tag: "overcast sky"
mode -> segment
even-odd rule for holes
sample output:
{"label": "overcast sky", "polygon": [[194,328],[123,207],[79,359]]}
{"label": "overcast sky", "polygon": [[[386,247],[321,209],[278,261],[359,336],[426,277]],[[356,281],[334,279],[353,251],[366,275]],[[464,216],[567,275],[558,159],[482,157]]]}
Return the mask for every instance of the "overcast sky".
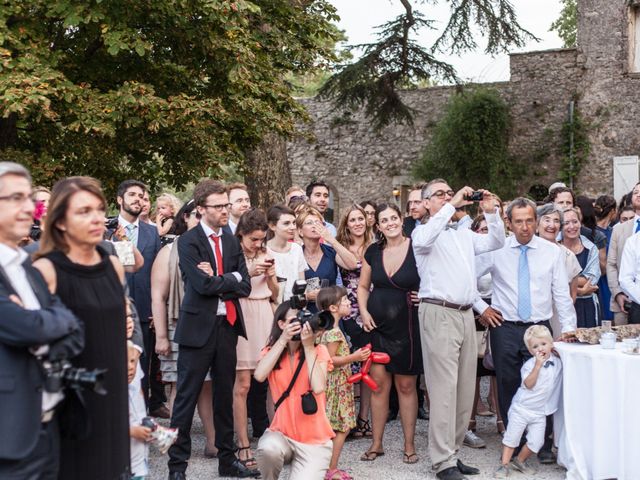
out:
{"label": "overcast sky", "polygon": [[[380,25],[402,13],[403,9],[398,0],[331,0],[336,7],[341,18],[338,26],[345,31],[348,37],[348,44],[370,43],[376,39],[374,27]],[[550,25],[559,15],[561,8],[559,0],[510,0],[516,10],[520,24],[539,38],[541,42],[531,42],[522,49],[513,51],[527,51],[561,48],[562,42],[555,32],[549,32]],[[444,56],[440,57],[454,65],[460,78],[467,81],[484,82],[509,80],[508,55],[492,57],[484,54],[480,51],[466,54],[461,57]],[[428,5],[413,1],[414,7],[424,13],[426,17],[437,20],[436,28],[443,29],[449,17],[449,3],[445,0],[441,0],[437,6]],[[419,36],[420,42],[429,47],[439,33],[427,31]],[[483,47],[482,39],[478,36],[478,44]]]}

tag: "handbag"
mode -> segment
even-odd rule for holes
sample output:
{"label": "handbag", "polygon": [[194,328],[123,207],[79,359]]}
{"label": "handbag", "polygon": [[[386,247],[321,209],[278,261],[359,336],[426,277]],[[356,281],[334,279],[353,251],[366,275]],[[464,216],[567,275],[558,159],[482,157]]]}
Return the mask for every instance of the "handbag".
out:
{"label": "handbag", "polygon": [[482,363],[485,368],[489,370],[495,370],[495,368],[491,352],[490,337],[489,329],[487,327],[486,334],[486,347],[484,355],[482,358]]}

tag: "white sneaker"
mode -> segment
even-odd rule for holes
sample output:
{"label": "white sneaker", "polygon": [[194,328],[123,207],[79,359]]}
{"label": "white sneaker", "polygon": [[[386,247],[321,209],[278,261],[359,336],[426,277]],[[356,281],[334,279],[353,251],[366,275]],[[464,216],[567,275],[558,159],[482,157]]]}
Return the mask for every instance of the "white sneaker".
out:
{"label": "white sneaker", "polygon": [[464,439],[463,444],[471,448],[486,448],[486,442],[469,429],[465,435]]}

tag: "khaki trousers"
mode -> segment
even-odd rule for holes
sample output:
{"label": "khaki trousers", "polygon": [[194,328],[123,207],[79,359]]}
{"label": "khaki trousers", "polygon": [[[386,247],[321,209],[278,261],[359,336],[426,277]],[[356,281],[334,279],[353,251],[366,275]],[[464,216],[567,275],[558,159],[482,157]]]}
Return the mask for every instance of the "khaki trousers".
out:
{"label": "khaki trousers", "polygon": [[428,437],[428,451],[436,473],[457,465],[457,452],[462,445],[471,415],[475,391],[475,384],[477,365],[477,345],[474,319],[472,309],[464,312],[432,304],[421,303],[419,307],[419,318],[426,384],[430,400],[430,421]]}
{"label": "khaki trousers", "polygon": [[290,480],[323,480],[330,463],[333,445],[331,439],[323,444],[306,444],[295,441],[278,432],[272,431],[267,429],[258,442],[256,453],[258,468],[264,480],[277,480],[284,465],[291,463]]}

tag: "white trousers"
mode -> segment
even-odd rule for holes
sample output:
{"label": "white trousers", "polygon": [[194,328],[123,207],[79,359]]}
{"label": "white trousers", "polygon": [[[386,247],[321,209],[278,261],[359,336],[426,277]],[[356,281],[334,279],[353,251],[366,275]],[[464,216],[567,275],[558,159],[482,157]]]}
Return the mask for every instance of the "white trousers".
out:
{"label": "white trousers", "polygon": [[532,452],[537,453],[543,445],[546,425],[546,416],[543,414],[531,412],[525,409],[513,406],[509,409],[508,416],[508,424],[507,429],[503,437],[503,444],[508,447],[515,448],[519,447],[523,432],[527,429],[527,446]]}
{"label": "white trousers", "polygon": [[272,431],[267,429],[258,442],[256,453],[258,468],[264,480],[277,480],[284,465],[291,463],[290,480],[323,480],[331,460],[333,445],[331,439],[323,444],[306,444],[295,441],[278,432]]}

